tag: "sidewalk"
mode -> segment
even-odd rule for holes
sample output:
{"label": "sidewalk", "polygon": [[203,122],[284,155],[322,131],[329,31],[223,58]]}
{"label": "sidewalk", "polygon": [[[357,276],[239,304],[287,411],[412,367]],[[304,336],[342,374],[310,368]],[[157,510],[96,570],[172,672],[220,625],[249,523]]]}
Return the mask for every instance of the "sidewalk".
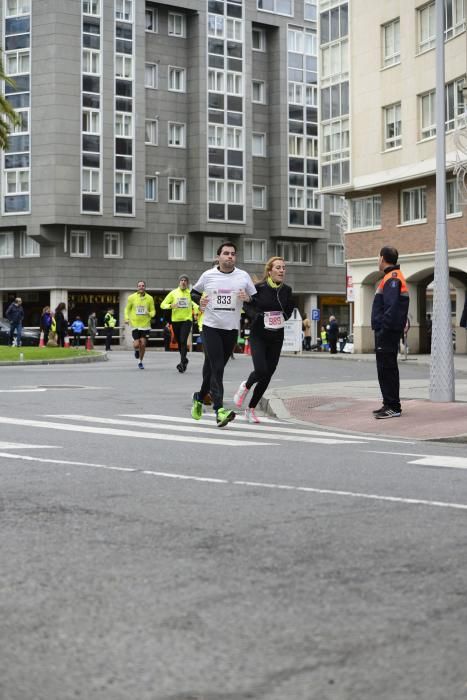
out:
{"label": "sidewalk", "polygon": [[[467,355],[459,355],[454,360],[457,376],[455,384],[456,401],[451,403],[434,403],[429,400],[430,379],[401,379],[401,398],[403,410],[400,418],[376,421],[371,411],[381,405],[381,396],[375,370],[375,380],[330,382],[285,387],[269,390],[262,400],[261,407],[266,412],[281,419],[296,419],[320,428],[410,439],[444,441],[467,443]],[[318,361],[326,359],[334,361],[349,360],[375,363],[374,354],[356,355],[339,354],[332,356],[326,353],[309,353],[296,356],[297,361]],[[407,362],[430,365],[430,356],[409,356]],[[402,365],[406,361],[398,360]]]}

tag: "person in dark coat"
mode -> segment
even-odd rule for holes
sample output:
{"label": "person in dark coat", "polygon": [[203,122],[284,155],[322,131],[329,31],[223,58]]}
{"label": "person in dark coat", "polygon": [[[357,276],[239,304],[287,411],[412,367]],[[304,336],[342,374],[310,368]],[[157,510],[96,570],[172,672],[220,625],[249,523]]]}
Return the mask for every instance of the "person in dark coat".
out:
{"label": "person in dark coat", "polygon": [[54,317],[55,319],[56,326],[57,342],[60,347],[65,347],[65,338],[67,335],[68,325],[64,313],[66,309],[66,305],[64,302],[60,302],[56,308]]}
{"label": "person in dark coat", "polygon": [[372,307],[371,324],[375,334],[375,347],[378,378],[383,399],[383,406],[373,412],[377,419],[393,418],[401,415],[399,370],[397,360],[400,336],[406,324],[409,305],[409,295],[406,282],[398,264],[398,252],[395,248],[387,246],[380,249],[379,268],[384,274],[377,288]]}
{"label": "person in dark coat", "polygon": [[10,323],[10,345],[13,345],[14,341],[14,335],[16,330],[16,345],[21,346],[22,331],[24,316],[24,311],[21,298],[17,297],[9,306],[4,314]]}
{"label": "person in dark coat", "polygon": [[40,329],[44,335],[44,345],[46,345],[49,339],[49,335],[52,322],[52,315],[51,311],[50,306],[45,306],[42,311],[40,322]]}
{"label": "person in dark coat", "polygon": [[329,318],[329,323],[326,328],[328,341],[330,348],[330,354],[337,354],[337,346],[339,330],[339,327],[337,322],[335,316],[331,315]]}

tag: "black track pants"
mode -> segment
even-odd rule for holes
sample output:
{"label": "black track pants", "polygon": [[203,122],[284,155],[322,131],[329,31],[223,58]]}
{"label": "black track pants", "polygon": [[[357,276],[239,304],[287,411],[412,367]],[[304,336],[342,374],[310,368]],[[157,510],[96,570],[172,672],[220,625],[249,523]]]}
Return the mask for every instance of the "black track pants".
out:
{"label": "black track pants", "polygon": [[250,336],[250,344],[254,369],[247,379],[246,386],[250,389],[256,382],[256,385],[249,403],[249,408],[255,408],[259,402],[267,388],[278,364],[283,343],[284,334],[280,331],[269,331],[265,330],[263,333]]}
{"label": "black track pants", "polygon": [[203,379],[202,386],[200,390],[200,398],[203,399],[209,391],[211,394],[214,411],[223,406],[223,396],[224,392],[223,383],[223,379],[224,369],[229,359],[237,341],[238,332],[237,329],[231,330],[218,329],[203,325],[202,334],[205,354],[205,358],[203,368]]}
{"label": "black track pants", "polygon": [[187,342],[192,326],[192,322],[188,320],[185,321],[172,322],[173,331],[178,344],[178,348],[180,353],[181,363],[186,365],[187,357]]}

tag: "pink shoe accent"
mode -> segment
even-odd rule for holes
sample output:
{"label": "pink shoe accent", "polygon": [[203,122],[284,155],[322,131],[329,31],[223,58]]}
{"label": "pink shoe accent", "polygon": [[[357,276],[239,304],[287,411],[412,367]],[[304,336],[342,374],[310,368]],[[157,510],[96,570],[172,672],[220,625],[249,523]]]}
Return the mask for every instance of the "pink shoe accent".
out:
{"label": "pink shoe accent", "polygon": [[260,422],[259,418],[256,416],[255,409],[253,408],[249,408],[245,410],[245,417],[248,423],[250,423],[259,424]]}
{"label": "pink shoe accent", "polygon": [[234,396],[234,403],[237,408],[241,408],[242,405],[246,397],[250,390],[246,387],[246,381],[242,381],[237,391]]}

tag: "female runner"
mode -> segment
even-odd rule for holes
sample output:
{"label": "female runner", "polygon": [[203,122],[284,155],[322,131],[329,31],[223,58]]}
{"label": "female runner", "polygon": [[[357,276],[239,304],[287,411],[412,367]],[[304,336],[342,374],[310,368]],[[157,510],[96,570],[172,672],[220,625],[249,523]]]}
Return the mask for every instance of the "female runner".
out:
{"label": "female runner", "polygon": [[284,338],[284,329],[285,321],[291,316],[294,306],[291,287],[284,283],[285,271],[285,260],[280,257],[271,257],[266,264],[262,280],[255,285],[257,292],[249,303],[244,303],[244,309],[247,316],[251,321],[250,344],[254,370],[249,376],[247,380],[241,383],[234,397],[234,402],[237,407],[241,408],[251,388],[256,384],[244,416],[250,424],[260,422],[254,410],[267,388],[278,364]]}

